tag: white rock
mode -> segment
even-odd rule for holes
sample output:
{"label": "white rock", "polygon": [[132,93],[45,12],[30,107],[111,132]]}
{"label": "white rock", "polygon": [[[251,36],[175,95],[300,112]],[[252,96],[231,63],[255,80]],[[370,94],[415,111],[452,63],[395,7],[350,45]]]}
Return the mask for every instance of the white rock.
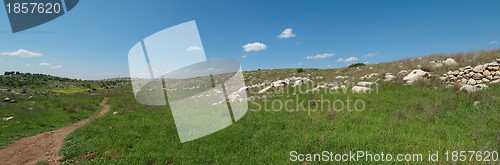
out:
{"label": "white rock", "polygon": [[483,70],[484,66],[483,65],[479,65],[473,68],[473,70],[474,72],[479,73],[483,73],[484,69]]}
{"label": "white rock", "polygon": [[449,66],[457,65],[457,63],[453,58],[449,58],[442,62],[444,65]]}
{"label": "white rock", "polygon": [[404,83],[408,84],[412,84],[419,80],[422,80],[427,78],[428,76],[429,78],[429,73],[424,71],[420,69],[416,69],[418,70],[413,70],[413,71],[403,78]]}
{"label": "white rock", "polygon": [[372,86],[377,84],[373,82],[358,82],[357,85],[360,86],[367,87]]}
{"label": "white rock", "polygon": [[1,119],[4,121],[8,121],[13,119],[15,117],[12,116],[10,117],[5,117]]}
{"label": "white rock", "polygon": [[270,88],[271,90],[271,86],[269,86],[259,91],[258,94],[261,94],[266,93]]}
{"label": "white rock", "polygon": [[399,75],[407,75],[408,73],[408,71],[406,70],[401,70],[401,71],[396,74]]}
{"label": "white rock", "polygon": [[441,63],[435,63],[433,66],[433,68],[439,68],[443,67],[443,64]]}
{"label": "white rock", "polygon": [[116,111],[112,113],[114,114],[112,115],[115,115],[120,114],[118,113],[120,112]]}
{"label": "white rock", "polygon": [[391,74],[386,74],[384,78],[384,81],[388,82],[389,81],[394,81],[396,78],[397,77]]}
{"label": "white rock", "polygon": [[367,87],[355,86],[350,90],[354,93],[364,93],[374,90],[372,89]]}
{"label": "white rock", "polygon": [[477,81],[473,79],[469,79],[467,83],[469,85],[476,85],[477,83]]}
{"label": "white rock", "polygon": [[474,85],[476,86],[469,85],[465,85],[460,88],[460,91],[465,91],[471,93],[476,92],[488,87],[489,86],[483,85],[485,84],[482,84],[478,85]]}

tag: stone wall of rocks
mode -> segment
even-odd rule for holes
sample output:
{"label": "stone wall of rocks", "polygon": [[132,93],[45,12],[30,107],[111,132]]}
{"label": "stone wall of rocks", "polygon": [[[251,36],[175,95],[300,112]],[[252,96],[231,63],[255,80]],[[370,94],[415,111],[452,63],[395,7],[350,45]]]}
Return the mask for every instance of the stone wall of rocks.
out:
{"label": "stone wall of rocks", "polygon": [[488,87],[487,84],[494,84],[500,82],[500,58],[492,62],[480,65],[474,67],[470,66],[462,67],[457,70],[451,71],[441,76],[440,79],[445,81],[451,88],[451,86],[460,85],[462,90],[464,90],[472,92],[484,88]]}

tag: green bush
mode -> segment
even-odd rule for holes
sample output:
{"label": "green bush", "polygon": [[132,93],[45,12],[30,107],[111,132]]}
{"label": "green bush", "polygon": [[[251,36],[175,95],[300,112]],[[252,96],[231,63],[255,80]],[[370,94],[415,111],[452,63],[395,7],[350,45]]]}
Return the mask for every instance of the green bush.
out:
{"label": "green bush", "polygon": [[366,66],[366,64],[362,63],[356,63],[349,65],[348,68],[358,67],[361,66]]}

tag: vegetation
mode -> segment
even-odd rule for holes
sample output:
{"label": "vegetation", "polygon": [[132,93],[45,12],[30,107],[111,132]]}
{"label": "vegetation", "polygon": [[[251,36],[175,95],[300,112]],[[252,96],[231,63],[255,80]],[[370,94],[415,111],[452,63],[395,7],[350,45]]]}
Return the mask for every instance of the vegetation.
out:
{"label": "vegetation", "polygon": [[[319,100],[322,96],[325,100],[365,100],[366,108],[359,112],[340,111],[336,108],[326,108],[313,111],[321,102],[305,106],[312,106],[303,112],[300,108],[296,111],[274,111],[268,108],[257,111],[248,111],[243,119],[225,129],[197,140],[181,144],[178,138],[173,117],[169,109],[164,106],[144,106],[137,103],[131,94],[118,94],[110,99],[113,111],[117,111],[120,115],[109,115],[93,121],[69,136],[62,151],[66,163],[74,163],[119,164],[146,164],[171,162],[184,164],[243,163],[262,164],[266,163],[277,164],[289,163],[289,152],[293,150],[302,153],[320,152],[325,150],[337,153],[347,153],[353,150],[369,150],[375,153],[380,152],[399,154],[408,152],[425,154],[429,151],[474,150],[498,150],[497,135],[499,131],[500,115],[497,111],[500,104],[500,98],[496,93],[500,92],[500,86],[492,86],[491,90],[472,94],[454,91],[441,87],[436,89],[423,86],[407,86],[395,84],[382,84],[385,86],[377,92],[366,94],[339,93],[335,94],[298,94],[299,101]],[[97,156],[88,160],[82,160],[81,156],[92,152]],[[272,99],[286,101],[289,95],[283,95]],[[251,103],[249,109],[257,109],[257,105]],[[117,92],[131,90],[122,87]],[[265,103],[257,100],[259,107]],[[476,107],[472,102],[481,101]],[[290,109],[297,109],[292,103]]]}
{"label": "vegetation", "polygon": [[366,66],[366,64],[362,63],[353,63],[355,64],[351,64],[347,67],[350,68],[358,67],[362,66]]}
{"label": "vegetation", "polygon": [[26,98],[21,95],[3,94],[0,91],[0,95],[8,95],[12,98],[18,99],[17,103],[0,102],[0,118],[13,117],[10,121],[0,121],[0,147],[10,143],[21,138],[56,129],[78,121],[88,117],[98,111],[101,98],[87,95],[66,95],[63,97],[36,97]]}
{"label": "vegetation", "polygon": [[[98,103],[102,97],[108,97],[113,112],[93,121],[69,135],[65,140],[65,144],[61,151],[64,157],[63,163],[102,164],[280,164],[290,163],[289,152],[310,153],[329,151],[336,153],[347,153],[358,150],[367,150],[373,153],[419,153],[426,154],[430,151],[497,151],[500,147],[500,114],[497,109],[500,105],[500,85],[491,85],[488,89],[475,93],[460,92],[456,89],[445,88],[435,76],[428,81],[420,82],[413,86],[406,86],[398,81],[391,83],[381,83],[377,91],[366,94],[345,93],[341,91],[316,93],[287,93],[271,92],[266,94],[267,100],[257,99],[250,102],[247,114],[238,122],[218,132],[196,140],[185,143],[180,143],[171,110],[166,106],[146,106],[138,103],[133,96],[131,86],[127,80],[80,81],[43,75],[29,75],[21,73],[10,72],[0,77],[0,96],[14,98],[20,102],[16,103],[0,102],[0,117],[15,117],[10,121],[0,121],[0,145],[5,145],[19,138],[54,129],[85,118],[96,112]],[[396,73],[402,70],[422,68],[431,72],[435,75],[440,75],[459,66],[432,67],[429,62],[453,57],[460,66],[475,65],[487,62],[500,57],[500,50],[489,50],[448,55],[437,55],[369,65],[360,69],[353,67],[334,69],[322,69],[305,72],[303,68],[253,71],[244,72],[247,85],[265,82],[271,82],[293,76],[302,77],[309,77],[317,83],[345,81],[336,78],[336,76],[348,76],[348,81],[357,82],[361,76],[373,73]],[[351,111],[327,104],[338,100],[350,104],[352,110],[353,102],[361,99],[364,105],[361,111]],[[284,102],[293,98],[293,104],[289,104],[291,111],[275,108],[268,104],[274,101]],[[47,96],[31,92],[35,91],[47,91]],[[256,95],[257,89],[250,89],[250,96]],[[294,91],[294,87],[288,87],[283,91]],[[301,86],[300,88],[310,89],[315,86]],[[305,104],[303,109],[299,105],[303,100]],[[27,92],[16,92],[23,89]],[[44,83],[45,79],[51,83]]]}

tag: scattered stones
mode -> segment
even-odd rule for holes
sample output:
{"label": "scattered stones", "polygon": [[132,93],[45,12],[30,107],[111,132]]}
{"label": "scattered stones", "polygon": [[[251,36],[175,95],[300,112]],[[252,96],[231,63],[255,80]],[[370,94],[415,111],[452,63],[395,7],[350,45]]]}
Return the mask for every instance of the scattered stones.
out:
{"label": "scattered stones", "polygon": [[444,61],[432,61],[429,63],[434,65],[431,67],[438,68],[445,66],[451,66],[458,65],[456,61],[452,58],[448,58]]}
{"label": "scattered stones", "polygon": [[374,73],[366,75],[365,75],[361,77],[360,76],[360,80],[364,81],[364,80],[376,78],[381,74],[378,73]]}
{"label": "scattered stones", "polygon": [[278,80],[274,82],[273,82],[268,86],[259,91],[258,94],[262,94],[267,92],[268,91],[273,88],[279,91],[279,90],[283,90],[286,86],[291,85],[294,87],[304,85],[312,81],[308,78],[304,77],[290,77],[292,78],[287,78],[283,80]]}

